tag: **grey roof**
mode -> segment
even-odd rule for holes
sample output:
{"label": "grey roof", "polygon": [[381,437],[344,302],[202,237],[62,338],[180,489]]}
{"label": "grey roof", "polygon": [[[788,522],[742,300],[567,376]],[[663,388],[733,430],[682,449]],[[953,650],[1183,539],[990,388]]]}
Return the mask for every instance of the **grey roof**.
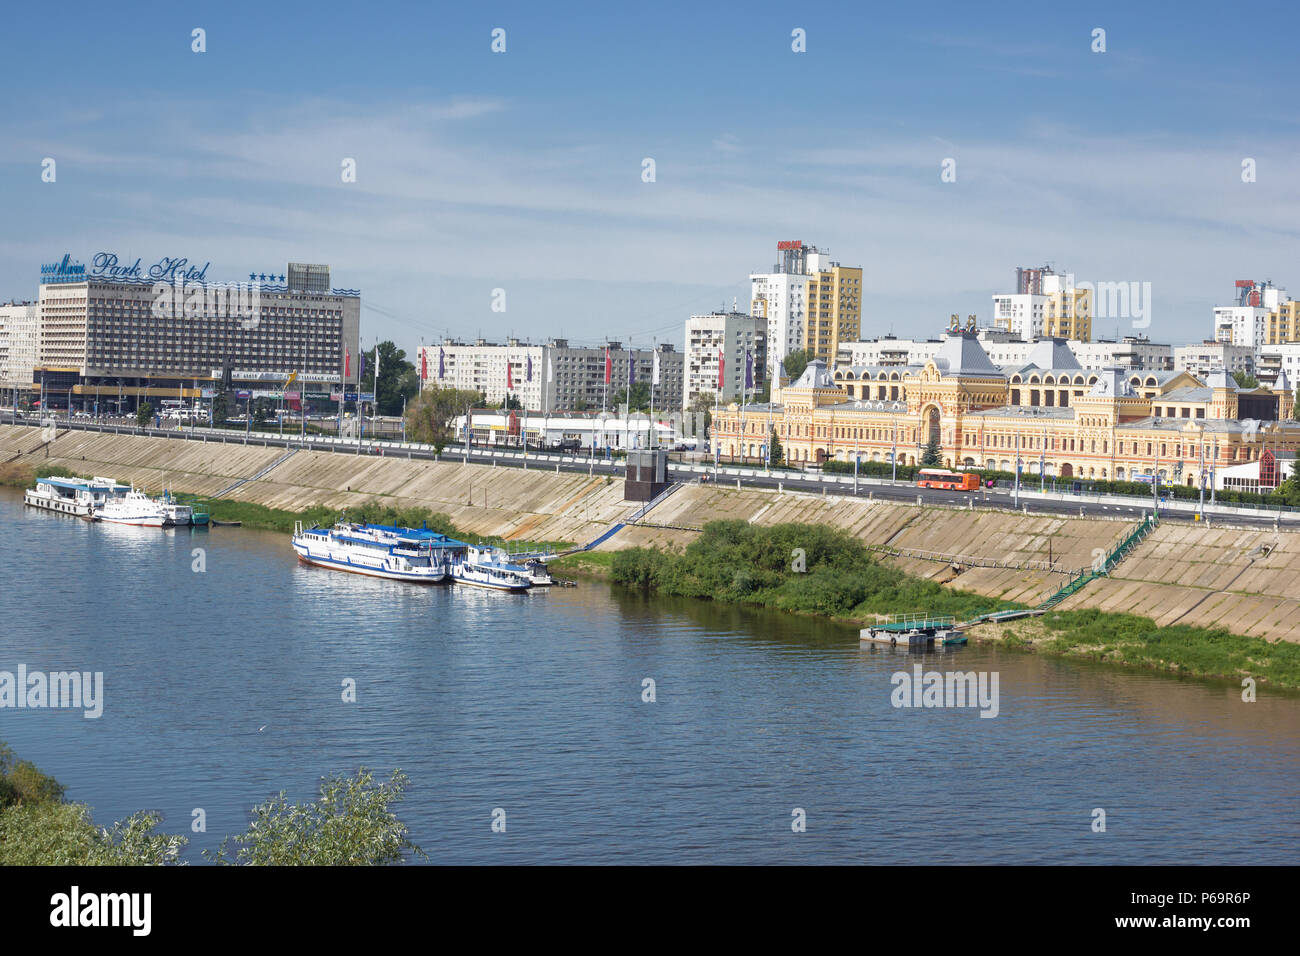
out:
{"label": "grey roof", "polygon": [[1280,368],[1274,384],[1274,391],[1291,391],[1291,387],[1288,376],[1286,374],[1285,369]]}
{"label": "grey roof", "polygon": [[1140,370],[1138,371],[1132,371],[1129,375],[1129,380],[1138,379],[1140,387],[1146,387],[1146,383],[1149,378],[1154,378],[1159,386],[1171,380],[1177,376],[1186,374],[1182,371],[1160,370]]}
{"label": "grey roof", "polygon": [[844,372],[852,372],[857,380],[864,380],[864,374],[873,381],[878,373],[916,374],[924,367],[920,365],[908,364],[910,365],[860,365],[842,366],[836,369],[836,374]]}
{"label": "grey roof", "polygon": [[1040,340],[1033,346],[1025,362],[1044,370],[1080,370],[1082,366],[1064,338],[1045,338]]}
{"label": "grey roof", "polygon": [[1003,406],[997,408],[985,409],[966,413],[964,417],[997,417],[1001,418],[1012,417],[1028,419],[1071,419],[1076,415],[1073,407],[1047,406]]}
{"label": "grey roof", "polygon": [[988,377],[1005,378],[1005,373],[993,364],[982,345],[974,335],[963,333],[949,335],[942,344],[933,360],[937,368],[948,375],[974,375]]}
{"label": "grey roof", "polygon": [[1157,397],[1156,401],[1197,402],[1209,402],[1212,398],[1212,387],[1197,387],[1185,386],[1177,388]]}
{"label": "grey roof", "polygon": [[1124,370],[1115,368],[1107,368],[1100,371],[1100,378],[1089,392],[1090,395],[1105,397],[1130,397],[1136,395]]}
{"label": "grey roof", "polygon": [[1235,380],[1229,375],[1225,369],[1219,368],[1210,371],[1205,379],[1205,383],[1206,387],[1211,389],[1218,388],[1225,388],[1237,390],[1237,385]]}
{"label": "grey roof", "polygon": [[905,414],[908,410],[908,403],[905,401],[866,399],[854,400],[820,406],[819,412],[827,409],[845,411],[869,411],[884,412],[894,414]]}
{"label": "grey roof", "polygon": [[786,387],[795,388],[832,388],[836,387],[831,374],[827,370],[825,361],[821,359],[813,359],[808,364],[804,371],[794,383]]}

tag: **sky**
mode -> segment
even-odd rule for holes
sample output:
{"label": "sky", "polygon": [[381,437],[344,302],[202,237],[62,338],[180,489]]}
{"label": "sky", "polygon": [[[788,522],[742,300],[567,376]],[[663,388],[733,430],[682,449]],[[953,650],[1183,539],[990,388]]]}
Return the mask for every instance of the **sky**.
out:
{"label": "sky", "polygon": [[[688,315],[749,302],[749,273],[770,270],[779,240],[801,239],[864,271],[862,335],[939,335],[953,312],[991,321],[993,293],[1013,291],[1014,267],[1048,264],[1088,282],[1151,282],[1150,338],[1176,344],[1212,336],[1212,306],[1230,302],[1234,279],[1269,279],[1300,296],[1300,130],[1294,48],[1300,13],[1286,4],[1161,3],[1089,4],[594,4],[180,3],[11,5],[0,40],[6,90],[0,104],[0,301],[36,298],[40,264],[107,251],[129,262],[183,255],[218,280],[285,271],[288,261],[329,263],[334,286],[362,290],[362,339],[390,338],[407,350],[444,336],[679,344]],[[1126,320],[1097,326],[1094,337],[1133,334]],[[505,53],[492,52],[493,30],[505,30]],[[206,52],[193,52],[193,30],[203,29]],[[44,159],[55,159],[54,182],[42,181]],[[1243,182],[1243,161],[1254,160],[1255,182]],[[955,182],[940,176],[946,159],[955,160]],[[804,30],[806,50],[794,52],[793,30]],[[355,182],[343,182],[344,161],[355,162]],[[654,160],[654,182],[643,181],[644,159]]]}

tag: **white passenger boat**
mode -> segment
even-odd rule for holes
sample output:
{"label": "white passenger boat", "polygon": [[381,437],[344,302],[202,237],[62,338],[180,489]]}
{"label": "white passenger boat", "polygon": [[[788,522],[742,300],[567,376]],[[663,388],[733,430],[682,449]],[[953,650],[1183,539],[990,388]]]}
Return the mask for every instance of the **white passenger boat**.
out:
{"label": "white passenger boat", "polygon": [[485,588],[515,592],[526,591],[533,585],[528,567],[510,562],[505,552],[496,548],[467,546],[463,555],[452,564],[452,576],[455,583]]}
{"label": "white passenger boat", "polygon": [[448,550],[441,545],[450,540],[429,530],[358,524],[341,521],[332,528],[303,528],[301,521],[295,524],[292,544],[301,561],[308,564],[382,578],[419,583],[438,583],[447,577]]}
{"label": "white passenger boat", "polygon": [[35,488],[24,490],[24,503],[30,506],[87,519],[93,518],[95,508],[93,499],[87,487],[87,482],[79,479],[45,478],[39,480]]}
{"label": "white passenger boat", "polygon": [[35,507],[92,520],[97,511],[107,500],[124,495],[130,490],[128,486],[120,484],[113,479],[96,476],[92,479],[65,477],[49,477],[40,479],[34,489],[27,489],[24,494],[24,503]]}
{"label": "white passenger boat", "polygon": [[166,523],[167,514],[163,504],[151,498],[144,493],[134,489],[119,497],[110,497],[95,511],[95,516],[98,520],[111,523],[140,526],[161,527]]}

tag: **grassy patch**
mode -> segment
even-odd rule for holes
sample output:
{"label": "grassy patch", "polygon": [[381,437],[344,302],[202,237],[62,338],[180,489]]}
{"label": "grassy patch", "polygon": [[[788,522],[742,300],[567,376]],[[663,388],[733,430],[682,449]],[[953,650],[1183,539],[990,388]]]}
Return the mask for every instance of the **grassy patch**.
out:
{"label": "grassy patch", "polygon": [[568,576],[575,576],[610,579],[615,552],[580,552],[547,562],[548,568]]}
{"label": "grassy patch", "polygon": [[847,533],[821,525],[789,524],[761,527],[740,520],[711,522],[683,551],[669,552],[643,547],[614,552],[610,576],[615,583],[666,594],[773,608],[863,623],[885,614],[922,613],[953,615],[960,619],[993,609],[992,598],[944,587],[880,562],[858,540]]}
{"label": "grassy patch", "polygon": [[[446,514],[417,506],[398,507],[376,499],[346,508],[347,519],[353,521],[416,528],[424,527],[468,543],[502,545],[517,550],[521,548],[563,550],[573,546],[569,541],[526,541],[478,535],[457,529]],[[181,493],[175,495],[177,500],[207,512],[213,521],[239,521],[243,527],[289,533],[300,520],[306,526],[330,527],[344,515],[344,510],[317,506],[299,512],[272,508],[260,504],[221,498],[215,499]]]}
{"label": "grassy patch", "polygon": [[1051,613],[1042,619],[1043,632],[1040,648],[1046,652],[1194,676],[1239,679],[1250,675],[1258,681],[1300,689],[1300,644],[1236,635],[1224,629],[1178,625],[1160,628],[1150,619],[1136,615],[1107,613],[1090,608]]}

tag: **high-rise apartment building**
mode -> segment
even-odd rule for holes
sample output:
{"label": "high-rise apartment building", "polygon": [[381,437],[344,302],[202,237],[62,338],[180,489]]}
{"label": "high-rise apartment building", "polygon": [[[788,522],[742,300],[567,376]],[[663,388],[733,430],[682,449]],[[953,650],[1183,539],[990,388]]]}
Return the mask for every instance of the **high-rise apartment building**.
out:
{"label": "high-rise apartment building", "polygon": [[[480,339],[471,344],[449,339],[423,349],[423,367],[426,387],[438,386],[481,392],[489,404],[500,404],[508,393],[531,412],[615,410],[615,396],[632,382],[650,385],[655,410],[677,411],[683,388],[683,355],[669,343],[658,343],[654,348],[628,349],[619,341],[609,341],[605,346],[571,347],[567,339],[552,339],[542,346],[512,339],[500,344]],[[656,354],[659,368],[659,383],[653,384]],[[605,380],[607,353],[610,373],[608,385]]]}
{"label": "high-rise apartment building", "polygon": [[[742,392],[760,389],[766,377],[768,323],[763,319],[734,311],[730,313],[717,312],[691,316],[685,325],[685,363],[682,404],[685,409],[700,395],[714,395],[723,404],[742,398]],[[722,386],[719,390],[720,363]]]}
{"label": "high-rise apartment building", "polygon": [[862,269],[858,267],[846,267],[813,248],[808,255],[807,317],[805,322],[804,347],[812,358],[820,359],[830,366],[834,363],[840,344],[859,340],[861,332]]}
{"label": "high-rise apartment building", "polygon": [[751,274],[751,315],[767,320],[767,368],[769,377],[779,375],[781,365],[791,352],[806,349],[829,363],[833,362],[840,344],[857,340],[861,333],[862,268],[846,267],[832,260],[827,252],[797,240],[778,242],[779,259],[770,272]]}

